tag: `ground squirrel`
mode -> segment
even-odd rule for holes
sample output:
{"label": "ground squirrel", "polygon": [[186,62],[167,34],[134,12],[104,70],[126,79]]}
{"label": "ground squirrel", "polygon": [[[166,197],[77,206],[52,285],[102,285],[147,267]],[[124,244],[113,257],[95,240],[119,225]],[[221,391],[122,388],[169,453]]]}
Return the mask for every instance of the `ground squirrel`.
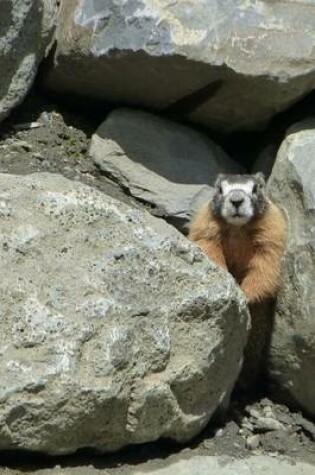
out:
{"label": "ground squirrel", "polygon": [[190,227],[189,238],[197,243],[208,257],[217,264],[231,273],[247,297],[252,317],[252,327],[245,353],[245,367],[250,371],[259,371],[253,366],[262,366],[257,360],[266,357],[265,352],[272,325],[272,320],[268,312],[270,305],[278,290],[281,258],[283,254],[285,242],[285,221],[278,207],[266,197],[264,176],[260,173],[253,175],[219,175],[215,184],[215,190],[212,200],[203,207],[196,215],[192,221]]}

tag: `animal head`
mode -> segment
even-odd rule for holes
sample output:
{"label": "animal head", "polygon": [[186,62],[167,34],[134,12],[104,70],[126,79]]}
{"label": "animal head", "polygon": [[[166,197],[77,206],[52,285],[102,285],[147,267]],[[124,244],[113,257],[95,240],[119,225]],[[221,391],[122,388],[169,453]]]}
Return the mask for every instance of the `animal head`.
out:
{"label": "animal head", "polygon": [[258,173],[253,175],[219,175],[215,183],[215,192],[211,203],[214,216],[219,217],[229,224],[237,226],[241,226],[246,224],[256,217],[262,215],[266,209],[267,203],[265,192],[265,180],[262,173]]}

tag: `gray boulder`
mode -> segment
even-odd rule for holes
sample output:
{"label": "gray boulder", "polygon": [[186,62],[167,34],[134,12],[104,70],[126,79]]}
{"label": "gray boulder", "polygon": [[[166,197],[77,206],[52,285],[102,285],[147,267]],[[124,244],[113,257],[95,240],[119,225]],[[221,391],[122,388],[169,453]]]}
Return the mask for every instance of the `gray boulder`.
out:
{"label": "gray boulder", "polygon": [[302,131],[288,135],[281,147],[270,178],[269,187],[271,196],[285,211],[288,222],[288,237],[282,275],[282,287],[277,301],[274,330],[271,343],[270,362],[270,374],[275,383],[277,392],[288,400],[295,403],[314,416],[315,412],[315,302],[314,293],[315,271],[315,163],[314,159],[315,141],[315,129]]}
{"label": "gray boulder", "polygon": [[54,454],[71,453],[82,447],[92,447],[101,451],[113,451],[128,444],[152,441],[164,436],[183,442],[197,434],[207,423],[214,412],[228,396],[238,375],[248,331],[248,314],[245,300],[231,277],[216,267],[193,245],[169,225],[146,212],[132,208],[82,184],[74,183],[58,175],[38,174],[21,177],[1,174],[0,179],[0,258],[2,274],[0,285],[0,449],[23,449]]}
{"label": "gray boulder", "polygon": [[212,195],[214,181],[218,172],[239,173],[243,171],[242,167],[230,159],[219,146],[214,143],[203,134],[190,128],[145,112],[129,109],[120,109],[111,113],[108,117],[100,126],[92,137],[89,153],[101,170],[115,180],[133,196],[151,206],[153,212],[165,217],[183,231],[187,230],[187,225],[194,211]]}
{"label": "gray boulder", "polygon": [[68,0],[63,3],[57,34],[58,40],[57,48],[44,81],[48,88],[65,93],[74,93],[92,98],[132,105],[140,105],[167,111],[186,117],[195,122],[226,131],[259,128],[274,115],[287,107],[315,87],[315,57],[314,42],[315,20],[315,3],[310,1],[270,2],[239,0],[200,0],[196,2],[164,2],[160,0],[110,0],[106,2]]}
{"label": "gray boulder", "polygon": [[56,22],[57,5],[56,0],[2,0],[0,7],[0,69],[1,73],[0,80],[0,121],[7,117],[11,110],[22,101],[30,88],[36,75],[38,65],[44,56],[51,42]]}

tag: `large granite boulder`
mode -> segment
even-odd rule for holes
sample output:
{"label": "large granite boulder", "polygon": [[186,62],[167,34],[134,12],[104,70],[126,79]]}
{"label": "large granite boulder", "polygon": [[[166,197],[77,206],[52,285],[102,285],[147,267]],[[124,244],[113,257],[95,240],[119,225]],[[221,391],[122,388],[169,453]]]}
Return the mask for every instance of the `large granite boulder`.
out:
{"label": "large granite boulder", "polygon": [[110,0],[106,2],[87,0],[68,0],[63,3],[57,34],[58,44],[45,78],[45,85],[54,91],[83,95],[91,98],[162,109],[205,125],[227,131],[257,128],[261,126],[273,116],[313,89],[315,85],[315,55],[314,42],[315,20],[315,3],[296,0],[288,2],[233,0],[206,0],[178,2],[167,2],[160,0]]}
{"label": "large granite boulder", "polygon": [[57,4],[56,0],[1,0],[0,7],[0,121],[7,117],[11,110],[22,101],[30,88],[32,84],[37,71],[37,68],[51,42],[56,22]]}
{"label": "large granite boulder", "polygon": [[245,299],[231,277],[216,267],[202,255],[200,250],[169,225],[146,212],[132,208],[82,184],[74,183],[57,175],[37,174],[22,177],[0,174],[0,258],[2,274],[0,285],[0,449],[24,449],[52,454],[71,453],[82,447],[92,447],[101,451],[112,451],[129,444],[151,441],[164,437],[184,442],[197,434],[207,423],[211,416],[230,393],[239,372],[248,331],[248,314]]}
{"label": "large granite boulder", "polygon": [[99,127],[92,137],[89,153],[102,171],[116,181],[134,197],[151,206],[152,212],[164,217],[185,232],[192,215],[197,208],[211,197],[213,190],[212,186],[219,172],[234,173],[241,173],[243,170],[241,166],[229,158],[222,149],[203,134],[190,128],[145,112],[129,109],[118,109],[111,113]]}
{"label": "large granite boulder", "polygon": [[285,211],[288,222],[288,232],[287,245],[282,274],[282,285],[276,307],[275,324],[272,338],[270,356],[270,375],[275,383],[277,392],[291,402],[295,403],[314,416],[315,412],[315,302],[314,293],[315,271],[315,162],[314,158],[315,142],[315,130],[300,130],[297,126],[297,132],[288,135],[282,145],[279,152],[270,178],[269,189],[271,196]]}

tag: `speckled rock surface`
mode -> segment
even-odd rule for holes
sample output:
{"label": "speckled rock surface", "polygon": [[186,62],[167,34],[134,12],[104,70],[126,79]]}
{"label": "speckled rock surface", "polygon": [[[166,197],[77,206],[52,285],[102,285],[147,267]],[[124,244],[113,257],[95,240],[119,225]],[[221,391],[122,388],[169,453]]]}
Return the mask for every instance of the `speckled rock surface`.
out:
{"label": "speckled rock surface", "polygon": [[84,0],[69,0],[64,2],[58,28],[58,43],[54,59],[45,77],[45,85],[53,90],[126,104],[141,105],[162,109],[177,105],[172,111],[204,125],[227,131],[260,127],[274,115],[315,87],[315,55],[314,51],[315,5],[313,1],[288,0],[279,2],[232,0],[167,1],[163,0],[111,0],[107,2]]}
{"label": "speckled rock surface", "polygon": [[315,272],[315,165],[314,157],[315,143],[315,129],[301,130],[296,126],[297,132],[289,134],[281,146],[269,183],[269,189],[272,197],[286,212],[288,223],[288,240],[282,275],[282,286],[277,303],[275,323],[271,349],[271,375],[276,383],[279,391],[284,394],[287,399],[292,400],[314,416],[315,410],[315,306],[314,292]]}
{"label": "speckled rock surface", "polygon": [[1,0],[0,9],[0,68],[1,72],[0,81],[0,121],[7,117],[11,110],[22,101],[30,88],[32,84],[37,71],[38,64],[42,59],[52,39],[56,21],[57,5],[56,0]]}
{"label": "speckled rock surface", "polygon": [[[258,455],[240,459],[236,459],[226,456],[196,456],[174,460],[157,464],[151,461],[140,467],[126,467],[106,468],[100,469],[92,466],[76,467],[58,467],[39,470],[23,471],[23,473],[33,473],[36,475],[146,475],[206,475],[210,474],[219,475],[267,475],[271,474],[284,475],[314,475],[315,471],[315,466],[301,461],[296,461],[289,458],[280,456],[276,457]],[[21,473],[16,471],[6,470],[2,472],[0,468],[0,475],[17,475]]]}
{"label": "speckled rock surface", "polygon": [[70,453],[81,447],[92,447],[102,451],[112,451],[128,444],[157,440],[161,436],[181,441],[188,440],[204,427],[215,410],[229,394],[238,374],[248,331],[248,313],[244,298],[230,277],[205,258],[199,249],[190,243],[173,228],[145,212],[132,208],[82,184],[74,183],[58,175],[36,174],[23,177],[0,174],[0,259],[3,278],[0,283],[0,449],[18,448],[55,454]]}
{"label": "speckled rock surface", "polygon": [[[315,471],[315,467],[311,465],[300,462],[296,463],[286,459],[282,459],[265,456],[259,456],[238,460],[234,460],[228,457],[205,457],[194,457],[188,460],[183,460],[164,468],[149,471],[148,473],[152,475],[174,475],[175,473],[179,475],[199,475],[203,474],[228,475],[265,475],[275,473],[278,475],[314,475]],[[136,470],[132,475],[141,475],[142,472]]]}
{"label": "speckled rock surface", "polygon": [[243,171],[242,167],[230,159],[222,149],[203,134],[190,128],[145,112],[129,109],[118,109],[110,114],[100,126],[92,137],[89,153],[102,171],[116,181],[133,196],[151,205],[157,213],[165,217],[182,230],[187,230],[187,226],[194,211],[208,200],[212,194],[214,182],[218,173],[239,173]]}

